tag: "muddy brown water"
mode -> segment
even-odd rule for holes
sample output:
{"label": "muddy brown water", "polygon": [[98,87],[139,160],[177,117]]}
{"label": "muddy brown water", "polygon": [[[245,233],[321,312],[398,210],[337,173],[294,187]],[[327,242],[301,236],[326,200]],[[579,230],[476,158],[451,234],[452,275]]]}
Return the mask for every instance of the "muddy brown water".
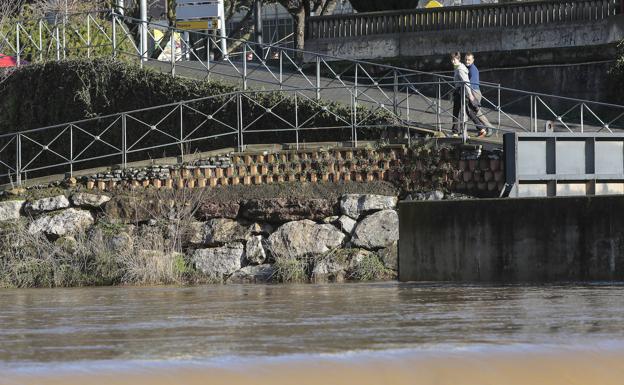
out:
{"label": "muddy brown water", "polygon": [[0,384],[358,384],[513,384],[624,384],[624,285],[612,284],[525,286],[489,286],[434,284],[403,284],[391,283],[308,285],[241,285],[186,287],[123,287],[56,289],[0,290]]}

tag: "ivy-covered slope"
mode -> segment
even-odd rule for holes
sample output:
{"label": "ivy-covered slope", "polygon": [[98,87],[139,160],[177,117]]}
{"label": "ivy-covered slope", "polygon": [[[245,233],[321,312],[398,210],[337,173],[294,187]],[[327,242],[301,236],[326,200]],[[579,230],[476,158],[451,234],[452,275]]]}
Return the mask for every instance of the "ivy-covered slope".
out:
{"label": "ivy-covered slope", "polygon": [[3,133],[52,125],[92,117],[120,112],[234,91],[234,87],[213,82],[201,82],[177,78],[133,65],[108,59],[55,61],[25,66],[14,72],[0,87],[2,94],[0,101],[0,129]]}

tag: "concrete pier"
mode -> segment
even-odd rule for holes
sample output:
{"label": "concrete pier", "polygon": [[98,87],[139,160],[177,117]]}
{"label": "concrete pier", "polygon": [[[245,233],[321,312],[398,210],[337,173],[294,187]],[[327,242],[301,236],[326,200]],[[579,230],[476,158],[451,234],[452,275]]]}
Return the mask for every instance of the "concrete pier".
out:
{"label": "concrete pier", "polygon": [[624,280],[624,197],[619,196],[568,197],[405,202],[399,204],[400,239],[399,244],[399,281],[467,281],[490,282],[540,282],[606,280]]}

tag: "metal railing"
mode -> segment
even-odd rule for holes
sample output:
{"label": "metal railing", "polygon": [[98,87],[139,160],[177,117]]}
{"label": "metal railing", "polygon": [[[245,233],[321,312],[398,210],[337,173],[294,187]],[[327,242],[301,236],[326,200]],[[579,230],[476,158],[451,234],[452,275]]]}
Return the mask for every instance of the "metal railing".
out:
{"label": "metal railing", "polygon": [[307,39],[341,38],[362,36],[448,30],[473,30],[487,28],[498,28],[542,25],[558,23],[601,20],[621,12],[620,0],[583,0],[563,1],[518,2],[501,4],[489,4],[470,6],[459,6],[424,9],[363,13],[310,17],[307,22]]}
{"label": "metal railing", "polygon": [[[7,32],[0,32],[0,42],[19,59],[26,55],[29,61],[40,61],[77,57],[111,56],[155,67],[174,76],[181,74],[208,79],[226,79],[240,86],[239,99],[258,92],[246,92],[248,88],[266,88],[297,99],[295,105],[303,100],[320,106],[319,114],[328,115],[322,108],[332,104],[352,113],[342,117],[353,134],[348,140],[357,140],[357,130],[370,126],[370,121],[380,112],[389,119],[384,124],[408,129],[417,128],[449,133],[454,121],[459,123],[464,140],[468,139],[467,131],[478,124],[466,118],[466,95],[460,95],[460,114],[454,114],[451,98],[456,89],[464,90],[451,77],[363,61],[345,59],[274,45],[227,39],[228,46],[239,45],[235,52],[224,52],[221,36],[198,33],[199,41],[192,43],[177,38],[176,34],[184,31],[148,23],[147,36],[155,39],[155,29],[162,30],[174,49],[154,60],[148,52],[141,52],[137,45],[140,21],[108,11],[93,13],[69,15],[50,25],[45,19],[20,21]],[[481,83],[483,98],[478,114],[488,119],[496,134],[515,131],[536,132],[548,129],[571,132],[611,132],[624,130],[624,106],[513,89],[490,83]],[[6,172],[0,174],[18,181],[34,172],[64,166],[85,165],[96,159],[91,151],[106,148],[117,151],[109,159],[125,159],[128,155],[146,158],[152,155],[142,153],[154,148],[120,143],[98,146],[73,138],[81,132],[82,122],[104,122],[105,116],[96,119],[63,124],[55,127],[65,127],[66,140],[51,144],[70,143],[71,150],[56,151],[44,140],[30,137],[34,132],[53,132],[50,127],[3,135],[0,149],[8,158],[0,158],[0,166],[6,167]],[[27,142],[42,148],[36,159],[25,159],[22,147]],[[156,148],[169,148],[191,144],[184,135],[174,135],[175,141]],[[114,114],[118,119],[111,128],[128,123],[134,113]],[[290,131],[278,130],[266,125],[262,128],[268,132],[300,132],[301,125],[295,122]],[[249,115],[236,110],[228,112],[230,116],[244,121]],[[206,140],[239,135],[232,131],[209,136]],[[188,118],[180,111],[182,132],[186,132]],[[142,114],[153,113],[167,105],[140,110]],[[210,109],[195,108],[198,114],[213,115]],[[268,112],[286,118],[293,111]],[[54,156],[62,155],[62,163],[56,162]],[[244,142],[245,130],[237,145]],[[235,121],[230,121],[229,127],[237,127]],[[191,101],[175,104],[186,106]],[[294,138],[280,142],[299,141]],[[159,127],[153,121],[149,126]],[[149,122],[147,117],[138,120]],[[171,138],[161,132],[163,138]]]}
{"label": "metal railing", "polygon": [[108,115],[45,127],[0,135],[0,182],[21,184],[25,179],[56,173],[66,173],[71,176],[76,170],[119,164],[123,169],[132,161],[175,156],[184,159],[185,155],[222,148],[233,147],[242,151],[246,144],[271,143],[295,143],[297,149],[301,143],[324,140],[351,142],[356,146],[361,135],[366,139],[388,130],[389,126],[403,130],[406,126],[394,120],[391,115],[358,109],[354,98],[349,106],[338,106],[312,98],[306,89],[282,91],[239,91]]}
{"label": "metal railing", "polygon": [[[0,179],[1,183],[21,183],[25,179],[55,173],[72,173],[77,170],[118,164],[125,169],[129,161],[176,156],[228,147],[244,149],[245,144],[296,143],[315,141],[351,142],[355,147],[360,139],[401,138],[410,141],[413,131],[427,125],[430,129],[448,133],[451,124],[455,122],[466,140],[470,128],[477,126],[466,117],[467,104],[465,94],[460,97],[461,109],[458,115],[452,113],[452,103],[442,98],[465,88],[442,82],[396,84],[396,104],[371,103],[367,101],[365,90],[358,94],[354,88],[334,87],[326,90],[341,94],[351,102],[347,104],[338,104],[315,98],[315,93],[306,88],[277,91],[240,91],[124,112],[45,127],[0,135]],[[559,115],[545,104],[543,98],[549,96],[526,93],[524,100],[534,106],[530,116],[512,116],[501,108],[501,88],[495,88],[496,94],[484,89],[482,115],[488,118],[495,132],[536,132],[544,130],[538,124],[538,119],[553,118],[552,122],[567,132],[613,132],[615,122],[619,130],[624,129],[624,106],[617,106],[620,114],[608,121],[601,120],[594,110],[600,107],[568,98],[571,107]],[[437,97],[430,97],[422,93],[426,89],[437,92]],[[422,123],[415,125],[413,119],[415,114]]]}

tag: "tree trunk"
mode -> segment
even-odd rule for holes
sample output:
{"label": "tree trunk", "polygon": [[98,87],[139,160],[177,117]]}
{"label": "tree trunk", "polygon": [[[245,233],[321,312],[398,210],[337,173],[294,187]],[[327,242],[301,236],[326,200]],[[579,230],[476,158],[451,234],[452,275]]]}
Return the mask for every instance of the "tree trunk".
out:
{"label": "tree trunk", "polygon": [[[294,16],[294,34],[295,48],[299,50],[303,50],[304,48],[305,30],[306,10],[304,6],[300,6],[295,15]],[[299,52],[295,55],[298,62],[303,62],[303,53]]]}

